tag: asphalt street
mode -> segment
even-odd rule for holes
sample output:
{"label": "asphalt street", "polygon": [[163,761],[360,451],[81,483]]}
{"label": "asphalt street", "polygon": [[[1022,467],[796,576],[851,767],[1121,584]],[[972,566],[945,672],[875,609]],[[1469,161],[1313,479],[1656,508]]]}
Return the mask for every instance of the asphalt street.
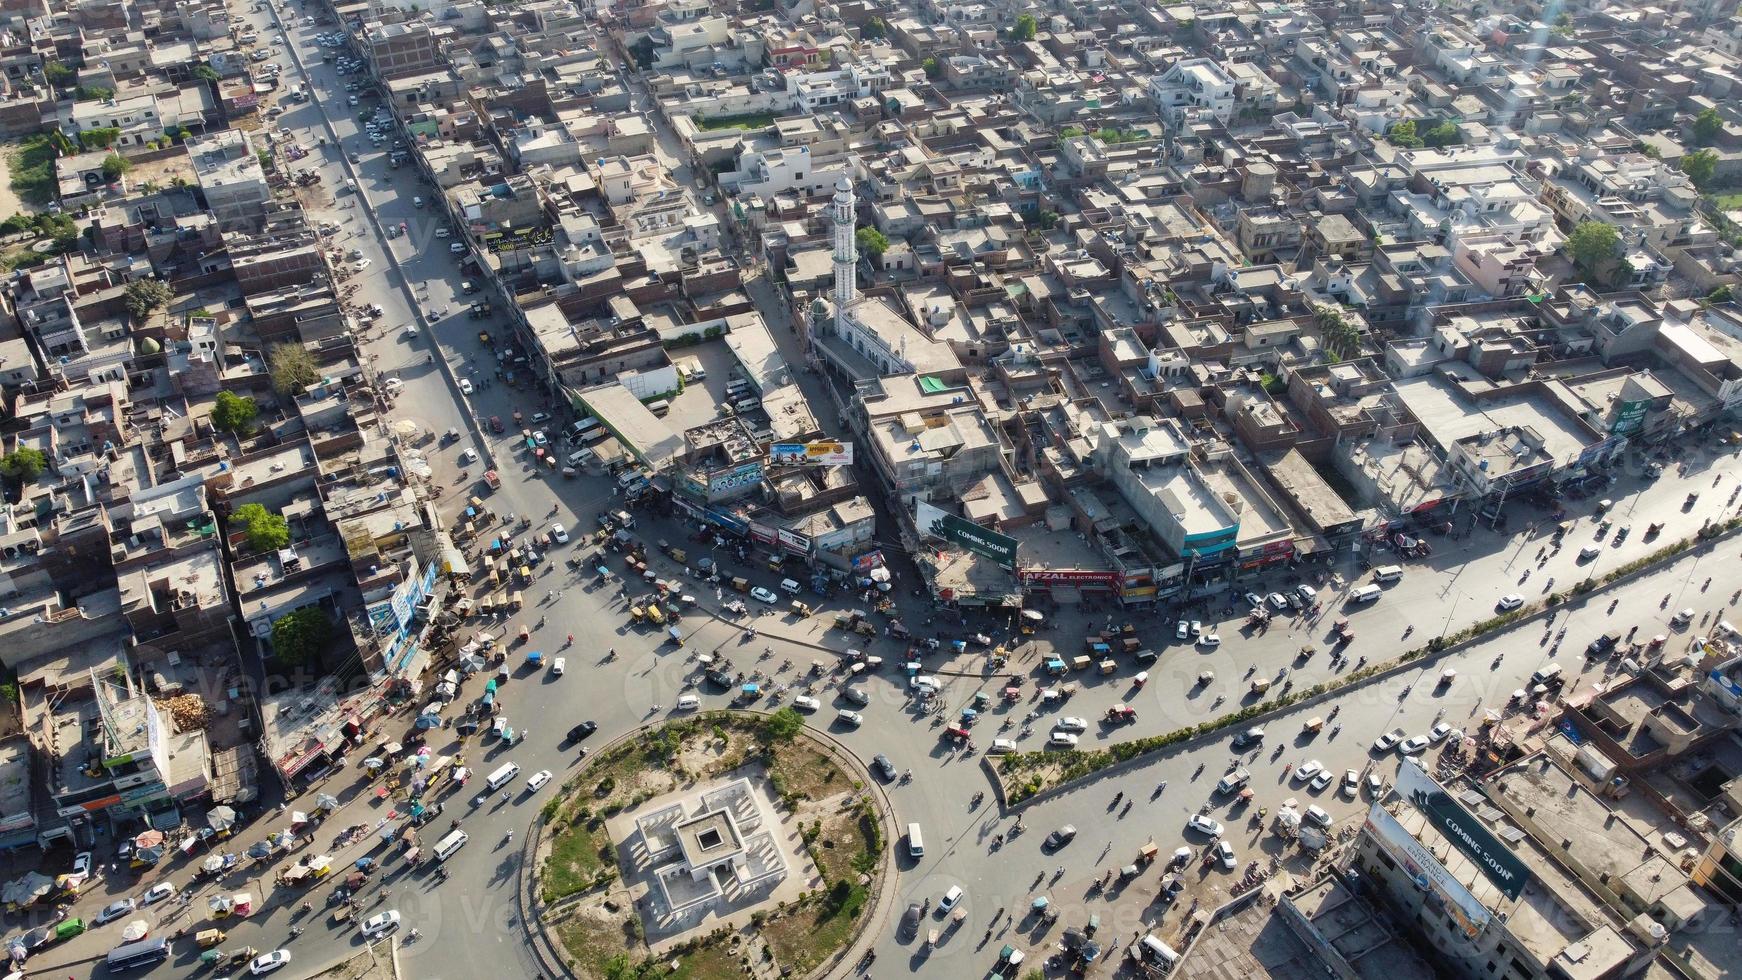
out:
{"label": "asphalt street", "polygon": [[[982,688],[997,697],[1011,669],[1023,676],[1023,700],[988,711],[976,724],[977,752],[953,750],[906,696],[902,675],[892,669],[858,682],[872,697],[863,728],[830,730],[864,760],[881,751],[915,774],[911,783],[889,787],[898,823],[924,826],[928,853],[917,863],[900,857],[896,909],[960,883],[967,891],[968,919],[929,954],[895,937],[892,920],[869,923],[880,967],[909,966],[920,976],[959,976],[985,969],[1002,941],[1045,942],[1000,918],[985,949],[980,941],[998,909],[1022,915],[1040,886],[1066,913],[1056,930],[1099,911],[1106,938],[1123,940],[1155,918],[1153,875],[1105,900],[1086,897],[1088,884],[1153,838],[1165,855],[1189,840],[1182,827],[1233,756],[1224,740],[1142,765],[1035,806],[1025,816],[1026,833],[994,852],[990,838],[1013,821],[969,797],[990,787],[975,763],[992,737],[1017,737],[1045,678],[1038,665],[1055,642],[1065,654],[1107,614],[1065,610],[996,677],[985,672],[980,654],[952,663],[928,656],[927,669],[947,668],[943,698],[950,718]],[[630,625],[615,582],[603,587],[565,571],[559,559],[586,551],[570,544],[527,593],[529,609],[499,629],[546,620],[530,647],[569,659],[566,677],[521,673],[501,694],[507,717],[529,737],[511,749],[473,743],[467,755],[486,770],[510,758],[527,774],[549,768],[559,779],[536,794],[514,793],[472,809],[469,790],[449,797],[448,816],[459,816],[472,841],[447,864],[453,878],[443,885],[422,874],[396,879],[380,908],[396,908],[424,937],[401,950],[409,975],[427,978],[539,975],[525,943],[515,895],[521,837],[536,809],[580,760],[563,733],[583,717],[599,723],[598,744],[662,717],[681,693],[701,692],[706,707],[724,707],[730,695],[697,682],[696,655],[724,651],[743,670],[792,663],[777,679],[800,683],[811,661],[854,644],[826,627],[834,609],[859,605],[846,596],[817,618],[801,623],[763,606],[756,623],[769,637],[746,642],[738,626],[697,615],[685,619],[686,645],[680,649]],[[1549,541],[1546,514],[1521,506],[1508,510],[1513,532],[1542,521],[1538,535],[1438,537],[1432,559],[1408,563],[1408,574],[1371,607],[1345,613],[1334,589],[1316,622],[1277,618],[1266,633],[1244,634],[1240,606],[1219,624],[1219,649],[1174,642],[1172,616],[1152,615],[1135,620],[1162,653],[1141,690],[1124,658],[1115,675],[1072,674],[1083,689],[1060,710],[1038,714],[1022,746],[1039,747],[1055,714],[1086,718],[1088,746],[1169,731],[1234,709],[1248,685],[1245,670],[1307,686],[1337,672],[1326,653],[1331,621],[1347,614],[1357,635],[1347,654],[1381,659],[1494,614],[1495,601],[1510,591],[1537,599],[1551,577],[1557,589],[1647,554],[1646,524],[1664,520],[1667,540],[1691,533],[1701,519],[1721,514],[1739,473],[1734,456],[1699,449],[1683,454],[1692,471],[1647,480],[1633,463],[1609,493],[1630,533],[1618,548],[1605,538],[1596,561],[1578,564],[1578,548],[1595,540],[1591,500],[1570,503],[1576,524],[1559,552],[1539,567],[1534,555]],[[467,319],[459,269],[430,207],[414,207],[413,196],[432,196],[411,165],[389,170],[386,151],[363,140],[342,79],[319,58],[315,27],[290,27],[316,99],[287,109],[279,124],[303,135],[328,190],[355,173],[378,222],[367,222],[345,193],[314,215],[342,223],[338,245],[371,259],[356,300],[387,310],[367,350],[377,371],[396,373],[406,383],[393,416],[468,434],[429,454],[450,508],[483,468],[458,461],[483,419],[545,409],[540,397],[497,381],[495,357],[476,341],[480,326],[502,335],[505,325]],[[1282,767],[1314,758],[1336,773],[1373,765],[1388,775],[1395,759],[1369,754],[1373,737],[1394,727],[1424,734],[1437,719],[1465,724],[1481,706],[1498,706],[1550,653],[1540,623],[1498,634],[1449,660],[1428,662],[1415,678],[1386,680],[1271,722],[1263,748],[1238,758],[1252,770],[1257,806],[1310,798],[1342,821],[1367,805],[1331,790],[1318,794],[1286,782]],[[1742,578],[1701,554],[1555,619],[1568,627],[1557,660],[1576,674],[1584,644],[1604,629],[1668,632],[1666,618],[1684,605],[1703,612],[1725,605]],[[514,445],[511,431],[489,443],[505,482],[490,506],[584,531],[612,500],[603,477],[545,480]],[[289,940],[290,906],[279,905],[233,928],[230,943],[293,949],[298,976],[355,951],[358,933],[312,916],[307,933]],[[1242,864],[1277,845],[1216,803]],[[960,635],[964,627],[920,626],[930,608],[902,594],[903,618],[922,635]],[[1082,834],[1056,858],[1037,851],[1046,831],[1069,822]],[[1341,731],[1297,740],[1303,719],[1335,708]],[[1098,721],[1115,701],[1135,707],[1137,723],[1109,730]],[[684,527],[643,517],[642,538],[681,540]],[[813,723],[832,725],[839,676],[818,683],[826,704]],[[427,356],[438,351],[453,374],[480,386],[464,398]],[[660,153],[685,177],[678,148],[661,121]],[[339,828],[376,815],[361,801],[328,823]],[[186,972],[198,954],[180,954],[150,975]],[[774,330],[789,360],[804,363],[793,335]],[[900,647],[880,637],[867,646],[893,664]],[[1192,888],[1219,889],[1230,876],[1217,869]],[[84,945],[106,948],[118,941],[109,925]],[[408,233],[386,241],[375,229],[404,222]],[[1450,664],[1460,675],[1438,691],[1433,679]],[[1117,792],[1136,802],[1129,813],[1108,804]],[[1690,514],[1681,509],[1690,489],[1703,495]],[[703,606],[717,605],[713,590],[696,585]],[[406,335],[421,313],[435,328]],[[1321,651],[1299,666],[1296,655],[1305,644]],[[277,48],[288,77],[300,69]],[[763,570],[754,581],[772,587],[777,577]],[[247,14],[267,36],[265,13]],[[999,625],[976,619],[967,630]]]}

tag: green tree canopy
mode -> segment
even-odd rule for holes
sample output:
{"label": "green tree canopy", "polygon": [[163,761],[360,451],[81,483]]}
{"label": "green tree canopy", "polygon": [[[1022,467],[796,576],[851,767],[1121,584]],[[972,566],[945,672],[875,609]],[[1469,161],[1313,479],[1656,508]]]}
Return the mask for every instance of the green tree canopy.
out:
{"label": "green tree canopy", "polygon": [[1703,149],[1684,155],[1678,166],[1692,181],[1697,188],[1703,190],[1708,187],[1714,176],[1719,159],[1718,154],[1713,149]]}
{"label": "green tree canopy", "polygon": [[208,65],[200,65],[195,67],[193,73],[195,77],[210,82],[218,82],[222,76],[213,68]]}
{"label": "green tree canopy", "polygon": [[921,65],[922,69],[928,78],[934,80],[940,77],[942,70],[938,60],[934,57],[928,57],[923,60]]}
{"label": "green tree canopy", "polygon": [[102,167],[105,178],[110,181],[116,180],[133,169],[132,163],[125,158],[115,153],[110,153],[104,159]]}
{"label": "green tree canopy", "polygon": [[100,127],[79,132],[78,138],[81,149],[87,151],[112,147],[120,139],[121,131],[119,127]]}
{"label": "green tree canopy", "polygon": [[79,86],[75,91],[75,101],[103,101],[114,97],[114,89],[102,86]]}
{"label": "green tree canopy", "polygon": [[1018,17],[1012,30],[1012,37],[1019,42],[1032,41],[1038,32],[1038,23],[1036,18],[1031,14],[1024,13]]}
{"label": "green tree canopy", "polygon": [[228,391],[220,391],[216,397],[216,403],[210,414],[211,421],[217,429],[241,435],[246,435],[253,431],[259,409],[254,399],[237,395]]}
{"label": "green tree canopy", "polygon": [[246,536],[247,543],[252,550],[262,552],[283,549],[290,541],[288,521],[280,514],[268,510],[262,505],[255,502],[241,505],[233,514],[233,522],[240,525]]}
{"label": "green tree canopy", "polygon": [[1419,148],[1424,145],[1422,138],[1418,136],[1416,123],[1412,120],[1406,120],[1395,124],[1387,132],[1386,137],[1393,145],[1404,148]]}
{"label": "green tree canopy", "polygon": [[125,303],[129,313],[136,322],[143,322],[156,310],[161,308],[167,304],[172,295],[168,286],[157,279],[140,279],[129,283],[125,289]]}
{"label": "green tree canopy", "polygon": [[332,637],[333,626],[322,610],[312,606],[298,609],[275,620],[272,625],[271,639],[274,656],[282,663],[290,666],[317,663]]}
{"label": "green tree canopy", "polygon": [[887,37],[887,26],[881,17],[873,17],[868,20],[861,30],[861,38],[868,40],[879,40]]}
{"label": "green tree canopy", "polygon": [[1620,238],[1617,228],[1599,221],[1584,221],[1574,228],[1566,240],[1566,251],[1569,256],[1587,275],[1594,276],[1601,270],[1603,264],[1614,258],[1619,248]]}
{"label": "green tree canopy", "polygon": [[51,60],[44,65],[44,76],[46,81],[53,86],[62,87],[71,83],[76,76],[75,70],[58,60]]}
{"label": "green tree canopy", "polygon": [[767,718],[765,730],[772,741],[785,742],[794,738],[803,729],[803,717],[790,705],[775,712]]}
{"label": "green tree canopy", "polygon": [[874,261],[879,261],[884,253],[889,247],[889,243],[885,235],[875,228],[871,227],[862,227],[856,231],[855,240],[860,252],[866,254]]}
{"label": "green tree canopy", "polygon": [[1327,350],[1339,359],[1350,357],[1359,352],[1361,340],[1359,328],[1350,323],[1338,307],[1328,304],[1321,304],[1314,308],[1314,319]]}
{"label": "green tree canopy", "polygon": [[1426,133],[1422,134],[1422,139],[1427,147],[1441,147],[1461,143],[1463,139],[1460,128],[1456,124],[1449,122],[1442,122],[1429,129]]}
{"label": "green tree canopy", "polygon": [[1696,117],[1692,125],[1692,138],[1695,145],[1706,146],[1714,142],[1723,130],[1724,122],[1722,117],[1715,108],[1708,107],[1700,112]]}
{"label": "green tree canopy", "polygon": [[1060,215],[1055,211],[1042,209],[1036,212],[1034,219],[1034,225],[1044,231],[1049,231],[1056,227],[1060,219]]}
{"label": "green tree canopy", "polygon": [[46,468],[47,461],[43,452],[32,446],[22,446],[0,458],[0,474],[27,483],[35,480]]}
{"label": "green tree canopy", "polygon": [[273,348],[268,357],[269,370],[275,390],[284,395],[292,395],[300,393],[319,379],[319,372],[308,350],[299,344],[286,343]]}

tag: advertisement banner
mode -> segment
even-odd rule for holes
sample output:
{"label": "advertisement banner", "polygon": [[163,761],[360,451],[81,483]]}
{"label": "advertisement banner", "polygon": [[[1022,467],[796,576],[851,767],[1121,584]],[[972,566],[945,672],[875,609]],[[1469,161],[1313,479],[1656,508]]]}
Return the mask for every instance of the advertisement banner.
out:
{"label": "advertisement banner", "polygon": [[1509,898],[1518,899],[1529,877],[1528,870],[1520,860],[1442,787],[1424,772],[1414,760],[1406,759],[1399,765],[1395,791],[1425,815],[1436,830],[1473,861],[1490,881]]}
{"label": "advertisement banner", "polygon": [[851,559],[851,565],[854,570],[862,573],[885,564],[885,559],[880,549],[855,556]]}
{"label": "advertisement banner", "polygon": [[1014,567],[1018,541],[1007,536],[981,527],[963,518],[950,514],[922,501],[916,501],[915,526],[921,534],[944,539],[1007,567]]}
{"label": "advertisement banner", "polygon": [[1041,586],[1062,585],[1070,587],[1088,587],[1114,589],[1120,584],[1122,576],[1118,572],[1098,570],[1074,570],[1024,569],[1019,572],[1019,581],[1026,586]]}
{"label": "advertisement banner", "polygon": [[778,530],[778,543],[784,549],[794,554],[805,555],[810,552],[811,544],[810,540],[804,535],[788,529],[783,528]]}
{"label": "advertisement banner", "polygon": [[749,526],[750,536],[754,541],[765,544],[774,544],[777,540],[777,534],[776,529],[759,523],[752,522]]}
{"label": "advertisement banner", "polygon": [[1419,889],[1432,892],[1468,938],[1474,938],[1485,928],[1490,918],[1488,910],[1417,840],[1376,800],[1370,807],[1367,829],[1383,850],[1412,878]]}
{"label": "advertisement banner", "polygon": [[708,482],[708,495],[711,499],[753,487],[761,481],[763,476],[762,465],[758,462],[750,462],[739,466],[731,470],[716,472],[709,475]]}
{"label": "advertisement banner", "polygon": [[1643,429],[1645,418],[1651,406],[1651,399],[1636,400],[1620,402],[1616,405],[1610,430],[1612,435],[1623,436],[1634,434]]}
{"label": "advertisement banner", "polygon": [[820,441],[808,443],[774,443],[769,448],[769,465],[795,465],[850,466],[854,461],[854,446],[852,442],[830,441]]}

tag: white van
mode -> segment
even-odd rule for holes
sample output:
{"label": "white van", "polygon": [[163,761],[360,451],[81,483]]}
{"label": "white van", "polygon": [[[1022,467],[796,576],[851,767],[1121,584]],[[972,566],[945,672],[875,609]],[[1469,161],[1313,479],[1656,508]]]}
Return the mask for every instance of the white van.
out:
{"label": "white van", "polygon": [[522,771],[516,763],[507,762],[490,774],[487,780],[487,787],[493,791],[513,780]]}
{"label": "white van", "polygon": [[1159,938],[1151,934],[1145,936],[1136,947],[1132,947],[1133,953],[1140,958],[1155,965],[1170,966],[1179,960],[1179,954]]}
{"label": "white van", "polygon": [[596,456],[590,449],[583,447],[583,448],[569,455],[567,459],[567,465],[574,467],[579,467],[589,464],[595,460]]}
{"label": "white van", "polygon": [[661,398],[648,403],[646,407],[654,416],[661,416],[667,413],[670,409],[670,403],[669,399]]}
{"label": "white van", "polygon": [[1404,572],[1402,567],[1397,565],[1386,565],[1373,568],[1373,580],[1377,583],[1389,583],[1399,581],[1403,576]]}
{"label": "white van", "polygon": [[676,710],[683,711],[691,711],[698,710],[700,706],[699,696],[692,694],[681,695],[676,701],[675,706]]}
{"label": "white van", "polygon": [[994,739],[988,751],[991,754],[1004,754],[1017,751],[1018,747],[1017,743],[1013,740],[1009,739]]}
{"label": "white van", "polygon": [[920,824],[915,822],[907,824],[908,853],[910,857],[917,858],[922,857],[924,853],[924,847]]}
{"label": "white van", "polygon": [[441,839],[436,845],[434,853],[438,861],[444,861],[450,857],[468,842],[469,837],[463,830],[455,829]]}
{"label": "white van", "polygon": [[782,580],[779,584],[780,590],[790,595],[796,595],[801,591],[801,586],[796,580],[788,578]]}
{"label": "white van", "polygon": [[1531,679],[1533,684],[1545,684],[1558,677],[1562,672],[1562,667],[1557,663],[1552,663],[1533,672]]}
{"label": "white van", "polygon": [[1349,593],[1349,603],[1359,605],[1377,600],[1383,595],[1383,591],[1376,585],[1370,584],[1356,588]]}

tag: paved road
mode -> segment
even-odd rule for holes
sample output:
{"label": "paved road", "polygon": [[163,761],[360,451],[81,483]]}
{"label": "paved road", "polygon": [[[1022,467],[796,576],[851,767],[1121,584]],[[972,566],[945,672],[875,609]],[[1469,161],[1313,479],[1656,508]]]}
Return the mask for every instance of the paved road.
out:
{"label": "paved road", "polygon": [[[944,748],[933,725],[906,701],[898,677],[889,674],[866,681],[873,725],[835,733],[865,758],[882,751],[916,773],[912,784],[891,788],[900,822],[919,821],[926,830],[928,853],[917,865],[902,859],[901,896],[938,896],[952,882],[969,888],[968,921],[938,952],[910,963],[923,976],[954,976],[980,968],[1010,935],[996,933],[990,949],[973,952],[994,910],[1026,908],[1035,871],[1059,863],[1034,851],[1049,827],[1072,822],[1084,833],[1062,856],[1068,871],[1048,892],[1078,922],[1085,885],[1102,868],[1126,861],[1151,835],[1166,853],[1182,841],[1181,826],[1229,757],[1223,745],[1167,759],[1038,806],[1026,817],[1029,833],[994,855],[986,842],[1004,822],[967,806],[972,789],[985,785],[974,757]],[[631,630],[614,588],[598,588],[558,570],[525,591],[535,608],[517,622],[550,617],[533,646],[569,656],[569,676],[516,679],[502,695],[509,719],[531,737],[510,751],[491,744],[475,762],[489,766],[511,757],[528,774],[547,767],[562,776],[577,760],[558,743],[567,726],[586,716],[598,721],[600,742],[655,718],[653,704],[670,705],[694,677],[694,656],[722,649],[748,670],[765,644],[772,660],[807,665],[819,652],[777,639],[744,644],[736,627],[692,617],[687,647],[656,646],[657,637]],[[535,976],[513,900],[519,848],[501,844],[507,830],[522,831],[554,785],[531,798],[519,793],[475,810],[454,798],[473,841],[448,864],[455,878],[442,887],[425,878],[396,883],[391,902],[426,938],[403,951],[412,974],[430,977]],[[1562,552],[1538,570],[1531,559],[1546,538],[1505,543],[1484,532],[1464,540],[1436,539],[1436,560],[1417,564],[1377,605],[1350,615],[1359,636],[1349,653],[1384,656],[1402,646],[1404,626],[1415,625],[1409,645],[1489,615],[1498,596],[1514,589],[1534,598],[1550,575],[1563,587],[1582,573],[1574,554],[1593,534],[1589,517],[1581,519]],[[1371,738],[1393,725],[1424,732],[1441,709],[1456,722],[1478,704],[1496,704],[1545,658],[1533,627],[1489,641],[1457,659],[1461,678],[1445,693],[1419,682],[1401,702],[1396,681],[1346,695],[1340,736],[1249,758],[1260,801],[1279,802],[1283,764],[1315,757],[1334,770],[1366,766]],[[1128,664],[1113,678],[1079,677],[1086,689],[1062,711],[1094,720],[1116,699],[1138,707],[1139,723],[1110,733],[1093,723],[1085,741],[1153,735],[1229,709],[1211,706],[1216,694],[1237,695],[1245,664],[1273,677],[1309,639],[1322,645],[1325,622],[1310,628],[1280,620],[1268,633],[1246,638],[1229,622],[1215,652],[1170,643],[1141,693],[1132,691]],[[461,309],[459,269],[412,195],[428,195],[409,166],[390,171],[383,151],[362,150],[357,170],[382,225],[406,222],[409,236],[385,242],[348,207],[331,210],[347,231],[342,244],[373,260],[357,299],[382,304],[393,326],[414,322],[413,301],[430,310]],[[1695,471],[1684,479],[1672,472],[1654,483],[1628,475],[1611,492],[1632,532],[1620,548],[1605,546],[1595,565],[1599,573],[1648,552],[1644,524],[1660,519],[1685,530],[1720,509],[1737,472],[1733,457],[1694,453]],[[378,370],[398,370],[406,385],[396,417],[409,414],[435,431],[540,405],[501,384],[480,389],[461,406],[444,377],[422,362],[432,338],[390,330],[367,346]],[[533,476],[523,454],[504,437],[491,444],[506,482],[492,506],[550,520],[585,529],[610,491],[595,477],[553,482]],[[1714,561],[1692,558],[1627,590],[1613,619],[1594,607],[1574,614],[1563,648],[1574,653],[1608,623],[1641,623],[1649,635],[1674,608],[1717,602],[1698,588]],[[323,109],[344,146],[359,138],[340,79],[319,61],[312,30],[292,30],[320,101],[287,111],[282,125],[315,130]],[[495,365],[474,339],[479,324],[460,315],[439,321],[433,338],[458,375],[494,379]],[[289,943],[303,967],[345,956],[356,946],[355,932],[318,926]],[[285,944],[290,915],[280,908],[232,930],[233,940],[266,948]],[[818,620],[795,625],[769,610],[758,619],[765,630],[838,647],[847,645]],[[1104,935],[1129,937],[1142,902],[1103,904]],[[908,964],[913,950],[878,922],[879,965]],[[1003,685],[971,676],[949,678],[943,699],[954,710],[981,688]],[[431,455],[439,481],[451,485],[469,436]],[[1081,636],[1095,616],[1066,613],[1042,641]],[[347,166],[331,144],[320,161],[324,187],[342,187]],[[1364,806],[1327,793],[1313,798],[1339,819]],[[1107,802],[1120,789],[1140,808],[1122,820],[1108,813]],[[1305,685],[1333,669],[1322,654],[1294,674]],[[677,538],[683,529],[645,517],[644,538]],[[1236,820],[1232,838],[1245,861],[1254,853],[1252,832]],[[978,726],[982,747],[1009,714],[994,709]],[[1271,744],[1291,742],[1298,720],[1275,722]],[[1689,488],[1705,493],[1691,518],[1679,510]],[[789,360],[803,363],[790,333],[775,329]],[[927,611],[903,596],[905,619],[918,624]],[[1160,616],[1143,620],[1147,636],[1170,635]],[[660,123],[660,152],[676,163],[677,149]],[[1194,680],[1206,668],[1217,673],[1214,685],[1194,689]],[[394,249],[408,281],[391,272],[386,249]],[[1487,670],[1496,648],[1508,652],[1500,671]],[[893,661],[896,647],[880,639],[872,647]],[[1533,517],[1522,508],[1511,515],[1515,530]],[[570,630],[578,636],[576,650],[558,650]],[[154,974],[187,969],[185,955]],[[722,692],[705,691],[708,706],[724,704]],[[1724,487],[1709,487],[1718,467],[1727,475]],[[1667,611],[1657,608],[1666,591],[1678,596]],[[1152,804],[1149,795],[1163,779],[1170,785]],[[609,664],[598,660],[613,647],[623,656]],[[1741,583],[1732,575],[1714,586],[1723,591]],[[87,947],[110,945],[102,929]],[[1027,744],[1045,737],[1044,717]],[[830,724],[833,700],[815,722]],[[357,822],[347,813],[330,825]],[[977,661],[953,665],[977,672]]]}

